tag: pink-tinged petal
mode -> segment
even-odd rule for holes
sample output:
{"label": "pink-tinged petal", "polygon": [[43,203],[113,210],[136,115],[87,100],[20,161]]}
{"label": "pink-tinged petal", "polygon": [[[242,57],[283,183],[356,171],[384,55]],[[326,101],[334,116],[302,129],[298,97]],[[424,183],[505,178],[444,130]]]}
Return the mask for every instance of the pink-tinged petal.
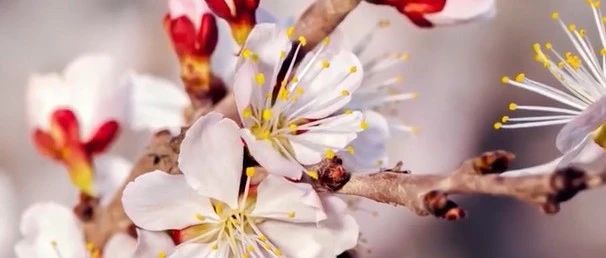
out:
{"label": "pink-tinged petal", "polygon": [[271,141],[267,140],[259,140],[247,129],[242,129],[241,132],[242,139],[246,142],[246,145],[250,153],[260,165],[267,169],[270,174],[288,177],[294,179],[299,179],[301,176],[304,169],[296,160],[290,159],[284,156],[276,149],[272,145]]}
{"label": "pink-tinged petal", "polygon": [[202,17],[202,14],[206,13],[210,13],[211,11],[203,0],[169,0],[169,12],[170,18],[177,18],[182,16],[186,16],[189,20],[193,21],[196,29],[200,27],[200,21]]}
{"label": "pink-tinged petal", "polygon": [[[127,234],[121,233],[117,233],[111,237],[104,247],[103,252],[104,257],[123,258],[132,258],[135,252],[136,246],[137,241],[132,237]],[[156,256],[148,256],[151,257],[158,257]]]}
{"label": "pink-tinged petal", "polygon": [[306,223],[302,224],[290,223],[283,221],[269,220],[259,225],[260,230],[284,253],[285,257],[305,258],[324,257],[335,257],[345,251],[354,248],[357,243],[359,232],[359,227],[354,218],[348,214],[347,205],[337,197],[333,195],[322,195],[323,206],[327,215],[327,219],[318,223]]}
{"label": "pink-tinged petal", "polygon": [[84,235],[76,217],[70,209],[58,204],[49,202],[45,203],[34,204],[24,212],[20,226],[20,231],[24,238],[16,244],[15,249],[18,258],[41,258],[56,257],[57,251],[61,253],[61,258],[79,258],[86,257],[86,253]]}
{"label": "pink-tinged petal", "polygon": [[148,75],[144,75],[131,73],[129,77],[129,82],[132,88],[132,97],[129,122],[131,127],[136,130],[146,130],[155,131],[165,129],[177,129],[185,125],[184,110],[190,103],[189,99],[182,89],[170,81]]}
{"label": "pink-tinged petal", "polygon": [[361,124],[363,120],[362,112],[356,111],[349,114],[343,114],[326,119],[326,122],[321,123],[317,126],[328,129],[324,129],[310,130],[300,134],[289,136],[289,139],[297,160],[304,165],[312,165],[321,161],[324,157],[325,152],[329,149],[335,152],[342,150],[356,138],[358,132],[362,131]]}
{"label": "pink-tinged petal", "polygon": [[257,199],[254,211],[252,212],[252,216],[266,218],[281,220],[291,223],[308,223],[321,221],[327,218],[323,210],[321,202],[318,195],[310,184],[290,182],[282,177],[270,175],[259,184],[257,191]]}
{"label": "pink-tinged petal", "polygon": [[565,153],[569,152],[581,143],[585,137],[606,122],[606,97],[602,97],[583,111],[580,115],[576,117],[565,125],[558,134],[556,140],[556,145],[560,152]]}
{"label": "pink-tinged petal", "polygon": [[70,63],[64,71],[64,76],[67,88],[69,86],[69,105],[73,110],[81,123],[81,134],[86,139],[92,138],[93,131],[102,123],[111,120],[123,122],[127,116],[128,100],[130,91],[123,79],[122,69],[117,64],[110,56],[101,54],[91,54],[81,56]]}
{"label": "pink-tinged petal", "polygon": [[585,137],[585,139],[572,150],[567,153],[563,155],[558,165],[558,168],[562,168],[568,166],[573,166],[582,168],[587,169],[591,171],[599,171],[606,167],[606,153],[603,147],[597,144],[594,139],[593,135],[590,134]]}
{"label": "pink-tinged petal", "polygon": [[219,245],[217,250],[213,250],[209,244],[199,243],[186,243],[180,245],[176,247],[174,251],[168,258],[218,258],[229,257],[229,247],[227,244]]}
{"label": "pink-tinged petal", "polygon": [[136,250],[132,258],[143,258],[168,257],[173,251],[175,247],[173,241],[169,235],[165,232],[150,231],[139,229],[137,229],[137,237]]}
{"label": "pink-tinged petal", "polygon": [[99,156],[94,160],[95,170],[94,188],[97,190],[97,193],[100,198],[103,205],[108,204],[113,198],[119,188],[126,180],[129,174],[133,164],[129,161],[121,157],[112,155]]}
{"label": "pink-tinged petal", "polygon": [[368,110],[363,112],[365,120],[368,124],[368,129],[358,133],[356,138],[350,143],[351,148],[347,147],[345,151],[341,151],[338,155],[343,161],[343,163],[347,171],[353,172],[357,172],[370,169],[376,169],[387,162],[386,144],[390,136],[389,125],[386,119],[381,114]]}
{"label": "pink-tinged petal", "polygon": [[133,182],[128,184],[123,193],[122,201],[125,212],[134,223],[136,225],[147,230],[157,231],[173,229],[180,229],[200,223],[200,216],[211,219],[217,219],[209,199],[196,193],[187,183],[183,175],[170,175],[161,171],[157,170],[137,177]]}
{"label": "pink-tinged petal", "polygon": [[238,194],[242,170],[243,154],[243,144],[240,138],[239,128],[235,122],[229,119],[225,118],[219,113],[212,112],[197,120],[189,129],[181,145],[181,149],[179,159],[179,166],[190,186],[192,187],[201,195],[223,201],[233,208],[237,207],[238,199]]}
{"label": "pink-tinged petal", "polygon": [[496,13],[495,0],[448,0],[443,8],[440,12],[427,14],[423,17],[434,25],[443,25],[456,24],[479,20],[488,19],[494,17]]}
{"label": "pink-tinged petal", "polygon": [[[362,65],[359,60],[352,52],[340,49],[336,45],[334,50],[327,50],[311,63],[310,73],[313,74],[314,69],[326,69],[316,76],[302,76],[297,74],[302,71],[300,66],[296,76],[302,79],[299,85],[303,88],[303,95],[284,113],[287,115],[295,114],[296,117],[301,117],[311,119],[320,119],[328,116],[343,108],[351,99],[351,95],[360,87],[364,73]],[[329,68],[323,68],[323,61],[329,61]],[[307,57],[310,60],[306,62],[311,62],[311,58]],[[309,57],[312,53],[307,54]]]}
{"label": "pink-tinged petal", "polygon": [[556,169],[558,165],[561,162],[562,158],[560,157],[556,159],[546,163],[531,167],[514,170],[511,170],[501,174],[501,176],[510,177],[545,174],[553,173]]}
{"label": "pink-tinged petal", "polygon": [[[245,62],[239,66],[234,77],[234,81],[233,85],[235,101],[239,116],[244,125],[248,127],[251,122],[250,119],[246,119],[243,115],[243,110],[251,105],[254,87],[258,87],[254,83],[255,71],[256,73],[255,65],[251,62]],[[257,102],[254,103],[257,105]]]}

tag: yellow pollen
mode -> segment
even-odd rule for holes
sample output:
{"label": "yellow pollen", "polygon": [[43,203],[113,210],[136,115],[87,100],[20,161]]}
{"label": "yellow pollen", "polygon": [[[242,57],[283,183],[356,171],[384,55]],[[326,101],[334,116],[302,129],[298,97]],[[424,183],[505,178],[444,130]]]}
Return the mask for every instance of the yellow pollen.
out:
{"label": "yellow pollen", "polygon": [[330,41],[330,37],[326,36],[328,37],[325,37],[322,41],[323,44],[326,45],[330,44],[331,40]]}
{"label": "yellow pollen", "polygon": [[280,59],[284,59],[286,56],[286,52],[284,51],[280,51]]}
{"label": "yellow pollen", "polygon": [[303,36],[299,36],[298,40],[301,45],[301,46],[305,46],[307,43],[307,39]]}
{"label": "yellow pollen", "polygon": [[524,82],[524,81],[526,78],[524,73],[518,73],[520,74],[516,75],[515,80],[517,82]]}
{"label": "yellow pollen", "polygon": [[216,242],[212,244],[211,247],[212,250],[218,250],[218,245]]}
{"label": "yellow pollen", "polygon": [[379,20],[377,24],[380,28],[384,28],[390,26],[391,24],[390,20],[386,19],[382,19],[380,20]]}
{"label": "yellow pollen", "polygon": [[50,242],[51,246],[56,247],[57,247],[58,244],[57,241],[53,240],[51,241]]}
{"label": "yellow pollen", "polygon": [[256,173],[256,168],[254,167],[247,167],[245,171],[245,172],[248,178],[249,177],[253,177]]}
{"label": "yellow pollen", "polygon": [[295,95],[300,96],[301,96],[304,92],[305,91],[303,87],[299,86],[298,85],[295,89]]}
{"label": "yellow pollen", "polygon": [[164,251],[159,251],[157,255],[157,258],[166,258],[167,256],[166,252]]}
{"label": "yellow pollen", "polygon": [[565,55],[566,63],[570,65],[573,69],[577,70],[581,68],[582,64],[581,58],[579,56],[575,55],[570,52],[566,52]]}
{"label": "yellow pollen", "polygon": [[357,70],[357,66],[352,66],[349,68],[349,72],[352,73],[353,73],[357,72],[358,68]]}
{"label": "yellow pollen", "polygon": [[403,54],[402,52],[399,56],[399,59],[403,61],[404,61],[408,60],[409,56],[409,54],[405,52]]}
{"label": "yellow pollen", "polygon": [[307,170],[306,173],[309,177],[315,180],[319,180],[318,179],[319,176],[317,171],[313,170]]}
{"label": "yellow pollen", "polygon": [[252,51],[246,48],[242,50],[242,54],[241,52],[242,57],[247,58],[248,58],[252,55]]}
{"label": "yellow pollen", "polygon": [[507,76],[503,76],[502,78],[501,76],[501,83],[506,84],[508,84],[510,80],[511,79]]}
{"label": "yellow pollen", "polygon": [[279,257],[280,256],[284,255],[283,254],[281,250],[277,248],[276,247],[273,251],[274,254]]}
{"label": "yellow pollen", "polygon": [[586,30],[581,28],[579,31],[579,33],[581,37],[585,37],[586,35]]}
{"label": "yellow pollen", "polygon": [[258,237],[259,240],[263,242],[267,241],[267,237],[265,235],[261,234],[259,234]]}
{"label": "yellow pollen", "polygon": [[350,95],[350,92],[347,90],[342,90],[341,92],[341,96],[345,97]]}
{"label": "yellow pollen", "polygon": [[292,133],[296,133],[298,129],[298,126],[295,124],[290,124],[289,127],[289,131]]}
{"label": "yellow pollen", "polygon": [[295,29],[295,27],[294,26],[290,26],[289,28],[288,26],[286,33],[287,33],[287,37],[290,38],[291,38],[294,33]]}
{"label": "yellow pollen", "polygon": [[87,242],[85,246],[86,249],[88,249],[86,250],[90,252],[94,250],[94,248],[95,248],[93,243],[91,242]]}
{"label": "yellow pollen", "polygon": [[597,0],[587,0],[587,2],[591,7],[595,9],[600,8],[601,1]]}
{"label": "yellow pollen", "polygon": [[265,77],[263,73],[257,73],[255,76],[255,82],[258,84],[256,85],[263,86],[265,83]]}
{"label": "yellow pollen", "polygon": [[606,48],[602,48],[600,51],[600,55],[605,56],[606,56]]}
{"label": "yellow pollen", "polygon": [[367,121],[366,120],[362,120],[360,123],[360,128],[363,130],[367,130],[369,127],[369,125]]}
{"label": "yellow pollen", "polygon": [[496,130],[497,130],[501,129],[502,125],[502,123],[500,122],[496,122],[493,124],[493,128]]}
{"label": "yellow pollen", "polygon": [[260,126],[253,126],[251,129],[252,134],[255,135],[258,139],[265,140],[269,139],[269,138],[271,134],[269,130],[264,128]]}
{"label": "yellow pollen", "polygon": [[287,217],[291,219],[295,218],[296,213],[293,211],[289,212],[287,215],[289,216]]}
{"label": "yellow pollen", "polygon": [[247,252],[245,252],[241,254],[241,257],[244,258],[250,258],[249,253]]}
{"label": "yellow pollen", "polygon": [[509,103],[508,108],[508,109],[513,111],[517,109],[518,105],[517,104],[512,102],[513,103]]}
{"label": "yellow pollen", "polygon": [[510,117],[508,116],[502,116],[501,119],[502,124],[503,123],[507,123]]}
{"label": "yellow pollen", "polygon": [[246,247],[246,251],[249,252],[253,252],[254,250],[254,246],[253,245],[249,245]]}
{"label": "yellow pollen", "polygon": [[554,20],[559,20],[560,16],[558,12],[552,12],[551,14],[551,18]]}
{"label": "yellow pollen", "polygon": [[196,219],[200,221],[204,221],[205,219],[203,215],[199,213],[195,214]]}
{"label": "yellow pollen", "polygon": [[283,86],[279,91],[278,95],[278,99],[282,101],[287,101],[289,96],[289,94],[288,90],[286,90]]}
{"label": "yellow pollen", "polygon": [[330,67],[330,61],[325,59],[326,60],[322,60],[321,64],[324,69],[325,67],[325,69]]}
{"label": "yellow pollen", "polygon": [[568,29],[570,32],[574,32],[575,31],[577,27],[576,28],[576,24],[572,24],[572,23],[568,25]]}
{"label": "yellow pollen", "polygon": [[267,108],[262,111],[262,119],[266,121],[267,121],[271,120],[273,115],[272,113],[272,109],[268,108]]}
{"label": "yellow pollen", "polygon": [[252,53],[251,59],[253,60],[251,61],[258,62],[259,58],[258,54],[256,53]]}
{"label": "yellow pollen", "polygon": [[331,149],[326,149],[324,155],[326,159],[333,159],[335,156],[335,152]]}
{"label": "yellow pollen", "polygon": [[297,83],[299,81],[298,77],[294,76],[293,76],[291,80],[292,83]]}
{"label": "yellow pollen", "polygon": [[352,114],[353,112],[353,110],[348,108],[347,108],[345,109],[344,110],[344,114]]}
{"label": "yellow pollen", "polygon": [[349,154],[353,155],[355,154],[355,150],[353,146],[350,145],[345,148],[345,149]]}
{"label": "yellow pollen", "polygon": [[545,43],[545,48],[550,49],[554,48],[553,47],[552,43],[548,42]]}
{"label": "yellow pollen", "polygon": [[252,110],[250,106],[246,107],[242,112],[242,117],[244,118],[248,118],[252,116]]}
{"label": "yellow pollen", "polygon": [[606,23],[606,16],[604,16],[601,18],[602,22],[602,23]]}

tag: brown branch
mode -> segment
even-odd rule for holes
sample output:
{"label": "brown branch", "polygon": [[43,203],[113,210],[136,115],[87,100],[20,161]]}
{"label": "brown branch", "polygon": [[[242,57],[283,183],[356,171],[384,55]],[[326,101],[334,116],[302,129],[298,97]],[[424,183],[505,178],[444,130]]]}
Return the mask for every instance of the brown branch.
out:
{"label": "brown branch", "polygon": [[[551,214],[559,212],[559,204],[575,196],[578,192],[603,185],[606,178],[606,170],[600,171],[585,171],[574,167],[570,167],[539,175],[511,176],[503,176],[498,174],[505,171],[510,161],[514,158],[513,154],[503,151],[485,152],[478,157],[467,160],[458,168],[450,173],[443,175],[418,175],[406,173],[398,168],[394,170],[362,175],[354,175],[341,187],[334,189],[338,193],[359,196],[380,202],[405,206],[417,214],[423,216],[430,214],[434,216],[451,220],[464,217],[465,213],[457,204],[447,197],[451,194],[477,194],[509,197],[540,206],[544,212]],[[328,173],[329,169],[319,171],[320,175]],[[324,185],[324,189],[331,188]]]}

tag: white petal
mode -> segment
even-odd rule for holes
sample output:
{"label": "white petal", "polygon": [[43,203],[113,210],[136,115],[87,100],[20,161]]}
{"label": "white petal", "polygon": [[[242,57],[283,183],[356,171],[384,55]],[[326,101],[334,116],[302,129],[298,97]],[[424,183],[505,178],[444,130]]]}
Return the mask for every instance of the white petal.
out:
{"label": "white petal", "polygon": [[48,129],[51,115],[57,108],[68,106],[69,104],[69,90],[62,76],[58,74],[48,74],[46,75],[34,75],[30,76],[26,95],[27,111],[29,122],[31,127],[36,127],[44,129]]}
{"label": "white petal", "polygon": [[174,131],[184,125],[185,125],[184,110],[189,104],[189,100],[184,91],[171,82],[166,80],[147,75],[140,75],[132,73],[129,77],[129,83],[132,88],[130,116],[129,123],[136,130],[150,130],[154,131],[162,129],[171,129]]}
{"label": "white petal", "polygon": [[322,257],[335,257],[345,251],[354,248],[357,243],[359,232],[359,227],[354,218],[348,214],[347,205],[336,196],[326,195],[322,195],[323,202],[328,218],[317,225],[313,223],[298,224],[285,222],[281,221],[269,220],[259,225],[260,230],[276,245],[282,250],[286,257],[299,257],[303,258]]}
{"label": "white petal", "polygon": [[[132,258],[136,248],[137,241],[132,237],[126,234],[122,233],[118,233],[113,235],[106,244],[103,250],[103,254],[105,257],[124,258]],[[154,256],[148,256],[151,257],[156,257]]]}
{"label": "white petal", "polygon": [[198,120],[189,128],[181,145],[181,152],[178,160],[180,168],[190,185],[201,195],[223,201],[233,208],[237,207],[239,186],[242,171],[243,153],[243,145],[241,140],[238,126],[234,121],[225,118],[219,113],[211,112]]}
{"label": "white petal", "polygon": [[[321,62],[326,59],[330,61],[330,66],[320,73],[315,77],[302,76],[300,84],[304,89],[304,92],[300,99],[285,113],[288,115],[297,112],[296,117],[300,117],[312,119],[319,119],[330,115],[343,108],[351,99],[351,94],[355,92],[361,84],[364,72],[361,64],[358,58],[352,52],[342,49],[335,49],[336,53],[327,50],[325,57],[320,57],[313,61],[312,67],[316,69],[321,69]],[[355,66],[357,70],[355,73],[350,73],[350,69]],[[298,68],[304,66],[303,62]],[[348,92],[344,97],[344,91]],[[308,102],[314,102],[309,105]],[[302,109],[302,112],[296,111]],[[309,57],[312,53],[307,54]]]}
{"label": "white petal", "polygon": [[275,175],[288,177],[294,179],[299,179],[301,176],[304,169],[296,160],[292,160],[282,155],[274,148],[269,140],[257,140],[255,136],[247,129],[242,129],[241,132],[242,139],[246,142],[246,145],[250,153],[261,166],[268,170],[268,172]]}
{"label": "white petal", "polygon": [[166,232],[160,232],[137,229],[137,235],[138,237],[136,245],[136,250],[134,254],[133,258],[141,258],[160,257],[160,254],[170,255],[173,251],[175,247],[173,241],[170,237]]}
{"label": "white petal", "polygon": [[187,183],[183,175],[170,175],[164,172],[157,170],[137,177],[133,182],[128,184],[123,193],[122,201],[125,212],[134,223],[135,225],[148,230],[157,231],[173,229],[182,229],[188,226],[199,224],[200,220],[196,217],[200,215],[214,219],[218,218],[214,212],[209,199],[196,193]]}
{"label": "white petal", "polygon": [[496,12],[495,5],[495,0],[448,0],[443,10],[439,12],[425,15],[425,18],[435,25],[444,25],[460,23],[491,18],[495,16]]}
{"label": "white petal", "polygon": [[82,135],[85,139],[90,137],[95,129],[103,122],[109,120],[115,120],[123,122],[127,115],[129,90],[122,76],[120,69],[110,56],[99,54],[81,56],[68,65],[63,73],[69,90],[70,106],[76,114],[81,124],[81,128]]}
{"label": "white petal", "polygon": [[353,148],[353,154],[346,151],[342,151],[337,155],[341,158],[346,169],[351,172],[356,172],[371,169],[375,169],[386,163],[387,157],[386,148],[386,144],[390,136],[388,121],[380,114],[373,111],[368,110],[364,112],[364,116],[369,126],[367,130],[358,133],[356,138],[350,144]]}
{"label": "white petal", "polygon": [[362,131],[361,124],[363,117],[361,112],[356,111],[350,114],[343,114],[330,118],[326,122],[318,124],[318,127],[324,127],[335,131],[312,130],[296,135],[289,136],[289,138],[297,160],[304,165],[312,165],[321,161],[326,150],[330,149],[336,152],[343,149],[356,138],[359,131]]}
{"label": "white petal", "polygon": [[211,12],[210,10],[204,1],[194,0],[169,0],[169,14],[171,18],[177,18],[181,16],[187,16],[194,25],[196,29],[200,29],[201,20],[203,13]]}
{"label": "white petal", "polygon": [[570,151],[585,139],[586,136],[603,124],[606,123],[606,97],[602,97],[598,101],[587,108],[579,115],[565,125],[559,133],[556,139],[556,146],[562,153],[566,153]]}
{"label": "white petal", "polygon": [[549,174],[554,172],[556,169],[562,158],[560,157],[556,159],[546,163],[531,167],[520,169],[515,170],[511,170],[501,174],[501,176],[510,177],[522,176],[533,175]]}
{"label": "white petal", "polygon": [[57,250],[63,258],[80,258],[85,257],[86,253],[84,235],[76,217],[70,209],[55,203],[54,202],[34,204],[24,212],[20,226],[20,230],[23,236],[22,240],[18,242],[15,249],[18,258],[40,258],[57,257]]}
{"label": "white petal", "polygon": [[252,213],[253,216],[282,220],[292,223],[317,222],[325,219],[326,215],[323,210],[321,201],[313,188],[310,184],[290,182],[282,177],[270,175],[259,184],[257,191],[257,199],[254,211]]}
{"label": "white petal", "polygon": [[256,71],[254,64],[250,62],[244,62],[238,69],[234,77],[233,89],[238,89],[233,92],[235,99],[236,105],[242,122],[243,121],[244,125],[248,125],[248,119],[244,119],[242,116],[243,110],[251,105],[254,87],[256,87],[253,83],[252,77],[253,79]]}
{"label": "white petal", "polygon": [[228,257],[229,252],[229,248],[228,244],[220,245],[219,246],[218,250],[213,250],[208,244],[198,243],[185,243],[177,246],[173,254],[168,257],[171,258],[221,258]]}
{"label": "white petal", "polygon": [[108,204],[114,196],[119,187],[124,183],[129,174],[133,164],[129,161],[121,157],[112,155],[103,155],[95,158],[95,188],[101,198],[102,205]]}
{"label": "white petal", "polygon": [[573,166],[581,168],[586,169],[591,172],[598,171],[602,171],[606,166],[606,153],[603,147],[597,144],[593,138],[593,135],[587,135],[583,141],[579,144],[572,150],[564,155],[558,165],[558,168],[562,168],[568,166]]}

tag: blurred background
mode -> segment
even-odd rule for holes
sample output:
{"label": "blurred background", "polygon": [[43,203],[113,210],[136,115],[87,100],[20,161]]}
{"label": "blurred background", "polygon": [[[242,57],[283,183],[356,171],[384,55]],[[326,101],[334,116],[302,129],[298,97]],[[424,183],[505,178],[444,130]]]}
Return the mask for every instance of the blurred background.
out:
{"label": "blurred background", "polygon": [[[550,40],[561,50],[572,49],[563,32],[549,17],[552,11],[559,10],[564,19],[587,28],[594,41],[598,39],[590,9],[583,0],[500,0],[497,4],[497,17],[492,20],[453,27],[442,27],[429,30],[418,29],[393,9],[362,3],[340,27],[348,36],[357,41],[381,19],[391,19],[392,26],[379,34],[371,43],[370,52],[379,54],[386,50],[410,52],[410,59],[396,71],[404,76],[402,89],[419,92],[419,99],[399,105],[402,120],[421,129],[416,136],[396,133],[390,147],[392,163],[399,159],[414,173],[440,173],[456,167],[464,159],[486,150],[507,149],[517,154],[515,168],[539,164],[557,157],[554,141],[558,127],[494,131],[491,124],[505,112],[508,102],[547,104],[545,99],[518,89],[501,85],[499,77],[524,71],[531,78],[552,84],[557,82],[533,60],[532,43]],[[177,63],[160,23],[167,7],[164,0],[142,1],[104,0],[100,1],[38,0],[0,0],[0,44],[2,65],[0,71],[0,224],[0,257],[13,257],[12,246],[18,238],[18,222],[21,211],[34,202],[51,200],[70,205],[74,200],[73,190],[60,166],[38,155],[32,145],[25,115],[24,95],[29,73],[61,71],[68,62],[80,54],[90,52],[105,52],[114,55],[120,63],[137,71],[165,77],[177,82]],[[468,210],[469,218],[458,222],[441,221],[430,217],[418,217],[402,207],[398,208],[366,201],[361,204],[367,211],[356,211],[362,231],[362,240],[358,252],[361,257],[583,257],[606,257],[606,204],[601,197],[606,194],[606,189],[583,193],[572,201],[564,204],[560,213],[554,216],[544,215],[535,207],[514,201],[491,197],[458,198],[459,203]],[[261,0],[262,6],[279,17],[298,16],[311,1]],[[139,151],[122,142],[113,149],[131,159]]]}

